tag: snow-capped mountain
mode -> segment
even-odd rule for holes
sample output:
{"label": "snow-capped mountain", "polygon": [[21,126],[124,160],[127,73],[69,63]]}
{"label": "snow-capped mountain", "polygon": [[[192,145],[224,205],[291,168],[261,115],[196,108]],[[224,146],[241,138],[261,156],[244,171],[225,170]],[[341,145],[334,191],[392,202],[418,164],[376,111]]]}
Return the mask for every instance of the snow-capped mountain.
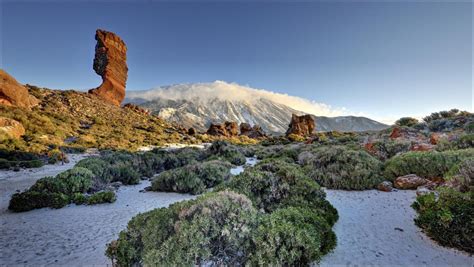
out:
{"label": "snow-capped mountain", "polygon": [[252,125],[259,124],[267,133],[276,134],[281,134],[285,132],[290,121],[292,113],[301,114],[324,115],[315,117],[317,131],[328,131],[332,130],[349,131],[380,130],[388,126],[364,117],[346,116],[336,116],[344,114],[344,110],[336,109],[324,104],[314,102],[301,98],[240,85],[233,83],[228,83],[220,81],[210,83],[182,84],[161,87],[145,91],[127,91],[127,101],[134,103],[150,110],[164,119],[178,123],[186,127],[193,127],[201,131],[205,131],[211,122],[234,121],[238,123],[246,122]]}

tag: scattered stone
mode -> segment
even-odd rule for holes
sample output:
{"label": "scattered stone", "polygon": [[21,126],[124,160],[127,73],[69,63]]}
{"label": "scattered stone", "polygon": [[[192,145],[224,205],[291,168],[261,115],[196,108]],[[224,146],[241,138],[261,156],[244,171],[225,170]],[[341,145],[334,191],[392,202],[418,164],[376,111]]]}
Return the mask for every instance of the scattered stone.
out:
{"label": "scattered stone", "polygon": [[121,38],[114,33],[98,29],[96,32],[95,38],[97,42],[95,50],[95,55],[93,67],[97,74],[101,76],[103,80],[102,84],[95,89],[89,90],[89,93],[96,95],[103,99],[105,101],[116,106],[119,106],[125,97],[125,91],[128,69],[126,62],[126,57],[127,47]]}
{"label": "scattered stone", "polygon": [[401,232],[405,232],[404,231],[402,228],[396,227],[393,229]]}
{"label": "scattered stone", "polygon": [[0,132],[4,133],[9,137],[14,139],[18,139],[25,134],[25,130],[22,124],[19,122],[15,120],[8,118],[4,117],[0,117]]}
{"label": "scattered stone", "polygon": [[312,134],[315,128],[315,122],[311,115],[305,115],[299,116],[295,114],[292,114],[291,123],[290,121],[289,127],[286,133],[286,137],[292,134],[300,136],[308,136]]}
{"label": "scattered stone", "polygon": [[136,105],[131,103],[128,103],[124,105],[123,108],[128,109],[129,109],[138,113],[140,113],[145,115],[149,115],[152,113],[149,110],[142,108]]}
{"label": "scattered stone", "polygon": [[393,187],[392,182],[388,181],[384,181],[380,183],[377,187],[378,190],[385,192],[391,192],[393,191]]}
{"label": "scattered stone", "polygon": [[413,144],[410,149],[410,151],[430,151],[434,149],[434,146],[430,144],[423,143],[419,143],[417,144]]}
{"label": "scattered stone", "polygon": [[408,174],[410,175],[400,176],[402,177],[397,177],[394,182],[394,186],[399,189],[415,189],[421,186],[426,184],[430,181],[429,180],[416,176],[418,175],[412,174]]}
{"label": "scattered stone", "polygon": [[0,68],[0,105],[10,106],[14,106],[29,109],[34,106],[38,104],[39,101],[33,96],[30,95],[27,88],[16,81],[17,80]]}

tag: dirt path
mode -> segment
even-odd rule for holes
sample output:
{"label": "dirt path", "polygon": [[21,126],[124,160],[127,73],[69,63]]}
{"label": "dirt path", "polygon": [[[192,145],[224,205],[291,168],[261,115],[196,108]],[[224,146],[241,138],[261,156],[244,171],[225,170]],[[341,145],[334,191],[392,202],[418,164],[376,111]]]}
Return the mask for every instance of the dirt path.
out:
{"label": "dirt path", "polygon": [[338,244],[334,251],[323,258],[321,262],[321,266],[365,266],[369,265],[382,266],[468,266],[472,267],[474,263],[474,258],[465,253],[439,246],[420,231],[413,221],[416,213],[410,206],[414,201],[416,196],[415,191],[400,191],[388,193],[374,190],[362,191],[349,191],[327,190],[327,198],[338,210],[340,218],[334,227],[338,240]]}

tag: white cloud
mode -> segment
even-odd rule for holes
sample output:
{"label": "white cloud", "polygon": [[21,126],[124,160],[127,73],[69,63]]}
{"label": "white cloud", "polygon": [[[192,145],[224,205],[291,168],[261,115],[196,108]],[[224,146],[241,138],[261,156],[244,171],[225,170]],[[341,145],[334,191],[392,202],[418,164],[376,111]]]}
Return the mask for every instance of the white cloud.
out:
{"label": "white cloud", "polygon": [[238,101],[245,101],[251,103],[259,99],[265,99],[270,100],[276,103],[286,105],[296,110],[316,115],[333,117],[336,116],[348,115],[349,111],[344,108],[337,108],[326,104],[308,100],[300,97],[292,96],[285,94],[277,93],[262,89],[257,89],[233,83],[229,83],[222,81],[217,81],[210,83],[178,84],[179,85],[164,86],[145,91],[127,91],[127,98],[139,98],[147,100],[152,100],[158,98],[175,100],[186,99],[196,101],[200,101],[205,103],[216,98],[221,100]]}

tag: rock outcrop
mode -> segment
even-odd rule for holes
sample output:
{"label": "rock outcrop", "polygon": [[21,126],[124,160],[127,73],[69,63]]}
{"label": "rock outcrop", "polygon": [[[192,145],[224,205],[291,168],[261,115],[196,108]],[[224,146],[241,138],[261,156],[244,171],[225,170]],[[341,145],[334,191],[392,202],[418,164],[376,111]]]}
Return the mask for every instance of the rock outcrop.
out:
{"label": "rock outcrop", "polygon": [[427,184],[429,180],[416,176],[418,175],[412,174],[408,174],[410,175],[400,176],[402,177],[397,177],[394,182],[394,186],[399,189],[416,189],[420,186]]}
{"label": "rock outcrop", "polygon": [[10,118],[0,117],[0,133],[4,133],[9,137],[14,139],[18,139],[25,134],[25,130],[22,124],[19,122]]}
{"label": "rock outcrop", "polygon": [[38,100],[34,97],[30,95],[27,88],[16,81],[17,80],[0,68],[0,104],[8,106],[14,106],[28,109],[34,106],[38,103]]}
{"label": "rock outcrop", "polygon": [[207,134],[217,136],[223,136],[227,137],[238,136],[239,132],[239,130],[238,126],[236,122],[229,122],[227,121],[222,124],[211,124],[208,130],[207,129]]}
{"label": "rock outcrop", "polygon": [[95,89],[89,90],[89,93],[96,95],[108,102],[119,107],[125,96],[125,92],[128,69],[126,62],[126,57],[127,47],[121,38],[114,33],[98,29],[96,32],[95,38],[97,42],[95,50],[95,55],[93,67],[97,74],[101,76],[103,81],[101,85]]}
{"label": "rock outcrop", "polygon": [[240,135],[244,135],[249,137],[252,138],[258,138],[265,137],[266,135],[262,128],[258,125],[254,125],[253,128],[250,124],[246,123],[241,123],[240,126]]}
{"label": "rock outcrop", "polygon": [[292,118],[288,129],[286,133],[286,137],[292,134],[294,135],[303,136],[308,136],[312,134],[315,128],[315,124],[314,120],[311,115],[306,115],[298,116],[294,114],[292,114]]}

